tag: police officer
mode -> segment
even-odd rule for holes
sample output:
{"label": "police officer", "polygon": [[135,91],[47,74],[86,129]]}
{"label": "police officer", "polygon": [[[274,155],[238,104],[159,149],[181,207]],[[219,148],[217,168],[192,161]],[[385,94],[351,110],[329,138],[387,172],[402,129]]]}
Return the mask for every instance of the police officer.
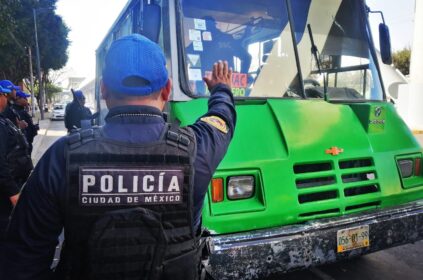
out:
{"label": "police officer", "polygon": [[21,89],[20,87],[15,85],[9,80],[3,80],[1,81],[0,82],[0,86],[11,91],[11,92],[7,97],[8,100],[7,105],[3,113],[6,118],[7,118],[19,128],[21,129],[25,129],[28,125],[25,121],[20,119],[19,114],[14,110],[13,105],[16,99],[17,91],[20,91]]}
{"label": "police officer", "polygon": [[38,124],[34,124],[31,116],[28,112],[28,108],[29,104],[27,99],[30,95],[20,90],[18,90],[16,94],[16,98],[14,104],[13,103],[13,108],[19,116],[20,120],[24,121],[27,123],[27,127],[23,129],[22,129],[25,136],[29,145],[29,153],[31,156],[33,146],[32,145],[34,139],[38,132],[39,128]]}
{"label": "police officer", "polygon": [[234,132],[236,116],[230,85],[232,70],[228,69],[227,62],[217,62],[213,68],[212,76],[204,79],[211,92],[208,111],[192,125],[182,128],[175,124],[167,124],[162,113],[171,93],[171,83],[165,66],[166,60],[159,46],[140,35],[130,35],[115,41],[111,46],[106,57],[101,91],[109,110],[104,127],[77,131],[59,140],[45,153],[27,182],[14,212],[7,236],[5,274],[11,279],[46,279],[51,274],[50,267],[59,235],[64,226],[65,243],[60,262],[55,272],[58,279],[197,279],[201,253],[200,238],[202,205],[212,175],[225,154]]}
{"label": "police officer", "polygon": [[84,121],[88,121],[89,124],[93,117],[91,112],[89,108],[85,107],[85,97],[82,91],[78,90],[78,91],[73,92],[74,100],[66,106],[65,113],[65,126],[68,130],[69,133],[72,129],[81,128]]}
{"label": "police officer", "polygon": [[11,90],[0,87],[0,247],[3,240],[4,234],[12,208],[18,200],[20,188],[24,181],[27,177],[32,166],[28,167],[26,166],[30,163],[27,160],[28,158],[26,142],[24,137],[19,129],[7,118],[3,114],[7,106],[7,95],[11,94]]}

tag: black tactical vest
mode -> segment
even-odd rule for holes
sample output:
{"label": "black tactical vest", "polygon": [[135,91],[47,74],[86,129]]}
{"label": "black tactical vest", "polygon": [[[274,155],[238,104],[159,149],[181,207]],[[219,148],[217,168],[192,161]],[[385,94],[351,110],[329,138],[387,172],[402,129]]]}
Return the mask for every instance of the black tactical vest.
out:
{"label": "black tactical vest", "polygon": [[1,124],[6,127],[10,137],[14,139],[15,143],[11,149],[7,154],[8,167],[11,173],[15,180],[19,181],[23,181],[27,179],[30,173],[33,168],[31,157],[29,153],[29,145],[26,138],[19,128],[14,125],[9,119],[5,118],[0,118]]}
{"label": "black tactical vest", "polygon": [[65,244],[56,274],[59,279],[197,279],[200,260],[199,239],[192,226],[193,213],[193,164],[196,151],[196,143],[194,133],[188,128],[172,128],[168,125],[159,141],[145,144],[133,144],[114,141],[103,137],[101,127],[75,132],[68,136],[68,148],[66,153],[67,167],[67,210],[65,222]]}

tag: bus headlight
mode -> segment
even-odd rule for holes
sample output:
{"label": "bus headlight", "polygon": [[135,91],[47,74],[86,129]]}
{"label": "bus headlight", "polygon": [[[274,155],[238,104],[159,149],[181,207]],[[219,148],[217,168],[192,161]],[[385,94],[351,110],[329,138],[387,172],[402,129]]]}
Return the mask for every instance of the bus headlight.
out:
{"label": "bus headlight", "polygon": [[254,194],[255,185],[254,184],[254,176],[235,176],[229,178],[228,181],[227,191],[228,199],[233,200],[244,199],[252,197]]}
{"label": "bus headlight", "polygon": [[400,159],[399,161],[398,159],[398,164],[399,168],[402,178],[407,178],[412,176],[413,174],[413,163],[414,163],[412,159]]}

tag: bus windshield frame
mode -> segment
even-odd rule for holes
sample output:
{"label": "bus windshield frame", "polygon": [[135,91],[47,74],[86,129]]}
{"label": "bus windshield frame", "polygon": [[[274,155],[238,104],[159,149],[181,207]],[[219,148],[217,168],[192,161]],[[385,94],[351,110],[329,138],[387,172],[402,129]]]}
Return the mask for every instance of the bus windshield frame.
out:
{"label": "bus windshield frame", "polygon": [[[235,98],[244,99],[262,99],[273,98],[296,99],[323,99],[335,102],[362,102],[386,100],[378,63],[370,30],[364,1],[344,0],[330,0],[334,3],[333,14],[320,16],[332,16],[331,28],[327,30],[326,38],[322,41],[321,28],[312,22],[317,13],[324,11],[316,10],[322,0],[303,0],[299,1],[283,0],[250,1],[251,9],[244,0],[243,8],[237,6],[233,1],[211,1],[178,0],[176,13],[177,19],[179,58],[179,79],[183,92],[191,98],[208,97],[209,93],[204,84],[202,77],[210,74],[211,64],[219,59],[228,60],[235,73],[231,83]],[[352,70],[357,78],[357,85],[362,86],[362,90],[345,86],[336,85],[333,77],[351,76]],[[341,26],[336,16],[345,16],[345,9],[352,9],[347,5],[354,5],[356,19],[352,24]],[[356,50],[347,46],[353,41],[361,49],[357,52],[359,57],[345,56]],[[340,37],[335,28],[345,31],[351,30],[351,37]],[[277,3],[280,12],[269,12],[269,3]],[[229,13],[237,9],[242,10],[246,14],[239,14],[238,21]],[[237,54],[232,56],[217,49],[221,46]],[[318,38],[316,44],[317,54],[312,51],[312,37]],[[330,60],[338,61],[335,67],[327,67]],[[342,48],[333,44],[332,42],[341,42]],[[340,55],[347,63],[340,63]],[[331,48],[336,55],[330,55]],[[351,63],[359,60],[358,64]],[[217,11],[218,6],[221,10]]]}

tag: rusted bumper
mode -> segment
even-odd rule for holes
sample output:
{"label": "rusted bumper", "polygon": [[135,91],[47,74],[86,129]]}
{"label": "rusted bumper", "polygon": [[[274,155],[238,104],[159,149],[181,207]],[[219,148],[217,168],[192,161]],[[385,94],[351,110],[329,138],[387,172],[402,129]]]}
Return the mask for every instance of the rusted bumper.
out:
{"label": "rusted bumper", "polygon": [[[300,269],[350,258],[403,244],[414,242],[423,238],[423,200],[398,207],[328,219],[319,220],[299,225],[286,226],[278,228],[224,235],[213,236],[208,239],[207,243],[210,253],[206,266],[208,273],[215,279],[261,279],[271,275]],[[370,247],[356,249],[342,253],[337,253],[337,232],[340,230],[369,225],[369,235]]]}

